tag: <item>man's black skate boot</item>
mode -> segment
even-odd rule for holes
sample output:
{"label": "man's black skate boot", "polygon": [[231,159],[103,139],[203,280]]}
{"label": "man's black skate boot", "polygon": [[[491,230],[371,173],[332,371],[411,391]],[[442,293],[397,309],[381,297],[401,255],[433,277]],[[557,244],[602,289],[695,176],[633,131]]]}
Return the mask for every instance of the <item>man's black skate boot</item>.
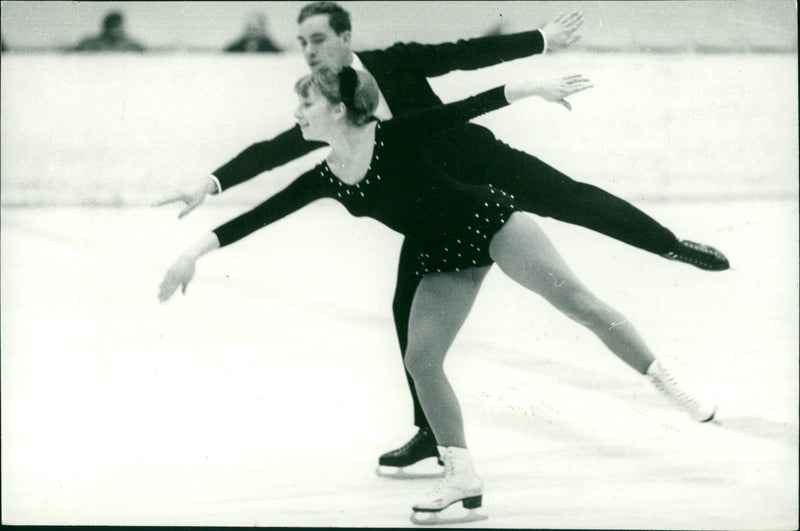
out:
{"label": "man's black skate boot", "polygon": [[439,477],[443,476],[443,470],[438,470],[421,473],[407,471],[403,469],[421,461],[436,456],[439,467],[444,465],[439,457],[436,439],[430,428],[421,428],[404,446],[380,455],[378,468],[376,472],[378,476],[398,479],[421,478]]}
{"label": "man's black skate boot", "polygon": [[666,258],[690,264],[702,269],[712,271],[721,271],[729,269],[730,266],[727,258],[718,250],[710,246],[686,240],[680,240],[676,245],[674,249],[662,255]]}

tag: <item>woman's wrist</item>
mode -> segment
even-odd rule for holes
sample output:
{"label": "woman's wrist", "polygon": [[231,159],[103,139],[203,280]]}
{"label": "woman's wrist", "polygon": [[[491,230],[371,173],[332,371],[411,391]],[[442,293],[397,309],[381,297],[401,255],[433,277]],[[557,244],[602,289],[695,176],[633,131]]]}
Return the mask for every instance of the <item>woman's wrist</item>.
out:
{"label": "woman's wrist", "polygon": [[215,233],[211,232],[198,241],[184,252],[181,258],[190,261],[195,261],[209,252],[220,247],[219,241]]}
{"label": "woman's wrist", "polygon": [[511,103],[537,94],[539,86],[531,82],[515,82],[513,83],[506,84],[504,92],[507,102]]}

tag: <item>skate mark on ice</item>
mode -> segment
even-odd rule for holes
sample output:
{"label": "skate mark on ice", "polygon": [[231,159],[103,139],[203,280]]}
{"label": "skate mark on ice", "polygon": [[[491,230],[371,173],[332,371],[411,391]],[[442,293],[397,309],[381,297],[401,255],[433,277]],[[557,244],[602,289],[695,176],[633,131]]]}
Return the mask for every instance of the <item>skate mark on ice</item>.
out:
{"label": "skate mark on ice", "polygon": [[719,419],[718,417],[709,423],[730,430],[754,437],[776,441],[796,447],[798,444],[798,427],[789,423],[766,419],[755,416],[742,416]]}

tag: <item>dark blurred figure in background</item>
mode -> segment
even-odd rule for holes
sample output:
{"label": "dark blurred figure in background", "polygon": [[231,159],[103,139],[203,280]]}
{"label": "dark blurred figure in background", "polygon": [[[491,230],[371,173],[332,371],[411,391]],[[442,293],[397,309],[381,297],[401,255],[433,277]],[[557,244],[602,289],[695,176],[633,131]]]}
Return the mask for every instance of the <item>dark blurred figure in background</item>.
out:
{"label": "dark blurred figure in background", "polygon": [[482,35],[485,37],[492,37],[507,34],[506,29],[506,25],[505,21],[500,21],[495,24],[484,31]]}
{"label": "dark blurred figure in background", "polygon": [[281,48],[274,44],[268,35],[266,18],[263,14],[257,13],[251,13],[246,20],[243,36],[238,40],[225,48],[225,52],[282,52]]}
{"label": "dark blurred figure in background", "polygon": [[114,11],[108,13],[104,18],[102,24],[102,30],[99,35],[83,39],[73,50],[81,52],[124,51],[133,51],[140,52],[145,50],[144,46],[129,38],[125,33],[124,18],[120,12]]}

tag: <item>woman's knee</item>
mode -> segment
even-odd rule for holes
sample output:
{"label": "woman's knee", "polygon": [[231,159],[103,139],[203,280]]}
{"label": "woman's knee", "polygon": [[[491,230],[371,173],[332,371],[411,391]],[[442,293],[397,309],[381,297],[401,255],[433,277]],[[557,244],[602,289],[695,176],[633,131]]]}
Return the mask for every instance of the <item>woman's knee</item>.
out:
{"label": "woman's knee", "polygon": [[419,378],[423,377],[430,363],[429,361],[416,350],[408,349],[404,358],[405,369],[408,373],[416,382]]}
{"label": "woman's knee", "polygon": [[443,357],[437,356],[430,352],[410,346],[407,351],[404,361],[406,370],[416,382],[422,381],[437,374],[443,370],[443,365],[441,361]]}

